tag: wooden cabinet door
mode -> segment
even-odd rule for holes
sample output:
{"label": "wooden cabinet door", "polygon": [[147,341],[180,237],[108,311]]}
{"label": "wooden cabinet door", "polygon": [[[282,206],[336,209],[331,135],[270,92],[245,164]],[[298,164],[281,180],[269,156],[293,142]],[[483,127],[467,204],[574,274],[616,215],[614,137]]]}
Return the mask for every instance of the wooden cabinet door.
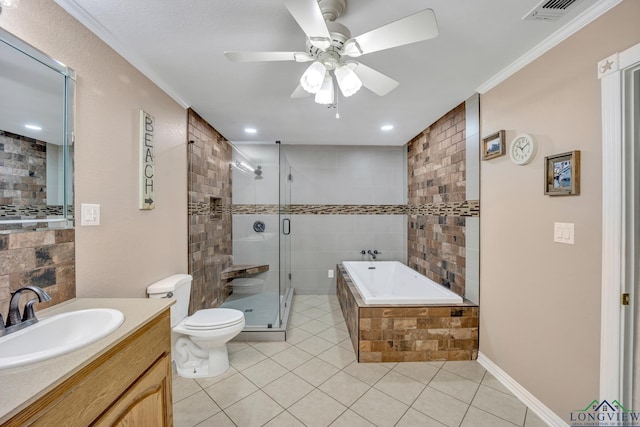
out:
{"label": "wooden cabinet door", "polygon": [[172,415],[171,386],[171,360],[169,354],[159,360],[136,382],[128,389],[126,393],[109,408],[106,413],[95,422],[94,426],[141,427],[169,427],[173,426]]}

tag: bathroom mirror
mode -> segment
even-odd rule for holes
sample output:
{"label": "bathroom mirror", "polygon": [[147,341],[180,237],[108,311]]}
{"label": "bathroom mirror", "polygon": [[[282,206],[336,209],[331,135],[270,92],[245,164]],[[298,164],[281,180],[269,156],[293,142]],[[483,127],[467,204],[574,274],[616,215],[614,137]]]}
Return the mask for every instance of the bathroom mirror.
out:
{"label": "bathroom mirror", "polygon": [[43,228],[65,228],[73,226],[73,106],[75,73],[67,67],[4,30],[0,27],[0,232],[11,230],[31,230]]}

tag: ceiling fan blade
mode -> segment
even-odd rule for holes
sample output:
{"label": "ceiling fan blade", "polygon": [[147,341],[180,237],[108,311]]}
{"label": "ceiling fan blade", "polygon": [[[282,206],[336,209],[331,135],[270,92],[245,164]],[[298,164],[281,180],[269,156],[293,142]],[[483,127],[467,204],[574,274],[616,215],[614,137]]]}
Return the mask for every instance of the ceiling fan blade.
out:
{"label": "ceiling fan blade", "polygon": [[325,50],[331,45],[331,37],[317,0],[282,0],[285,6],[307,36],[312,44],[320,49]]}
{"label": "ceiling fan blade", "polygon": [[426,9],[358,36],[345,42],[344,54],[355,57],[360,55],[417,42],[422,41],[436,37],[439,33],[435,15],[432,9]]}
{"label": "ceiling fan blade", "polygon": [[298,85],[297,87],[290,96],[290,98],[301,98],[309,96],[313,95],[312,94],[303,89],[301,85]]}
{"label": "ceiling fan blade", "polygon": [[300,52],[245,52],[227,51],[223,53],[231,62],[259,62],[282,61],[288,61],[305,62],[312,61],[316,58],[306,53]]}
{"label": "ceiling fan blade", "polygon": [[357,65],[353,70],[365,87],[380,96],[384,96],[399,85],[399,82],[361,63],[357,63]]}

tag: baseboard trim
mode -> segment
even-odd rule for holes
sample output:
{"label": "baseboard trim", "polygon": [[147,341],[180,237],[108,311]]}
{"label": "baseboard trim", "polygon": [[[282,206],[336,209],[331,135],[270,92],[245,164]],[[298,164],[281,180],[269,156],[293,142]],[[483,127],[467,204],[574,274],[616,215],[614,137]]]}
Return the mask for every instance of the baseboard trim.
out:
{"label": "baseboard trim", "polygon": [[477,360],[483,367],[497,379],[512,393],[532,410],[539,418],[550,426],[555,427],[568,427],[567,423],[539,400],[486,356],[483,353],[479,352]]}

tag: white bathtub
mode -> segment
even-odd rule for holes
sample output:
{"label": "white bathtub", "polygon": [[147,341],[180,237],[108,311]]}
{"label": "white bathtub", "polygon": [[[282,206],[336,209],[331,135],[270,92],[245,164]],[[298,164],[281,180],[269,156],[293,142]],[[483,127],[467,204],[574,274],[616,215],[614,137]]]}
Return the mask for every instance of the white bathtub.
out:
{"label": "white bathtub", "polygon": [[366,304],[455,304],[464,302],[462,298],[448,289],[399,262],[393,261],[343,261],[343,265],[349,274]]}

